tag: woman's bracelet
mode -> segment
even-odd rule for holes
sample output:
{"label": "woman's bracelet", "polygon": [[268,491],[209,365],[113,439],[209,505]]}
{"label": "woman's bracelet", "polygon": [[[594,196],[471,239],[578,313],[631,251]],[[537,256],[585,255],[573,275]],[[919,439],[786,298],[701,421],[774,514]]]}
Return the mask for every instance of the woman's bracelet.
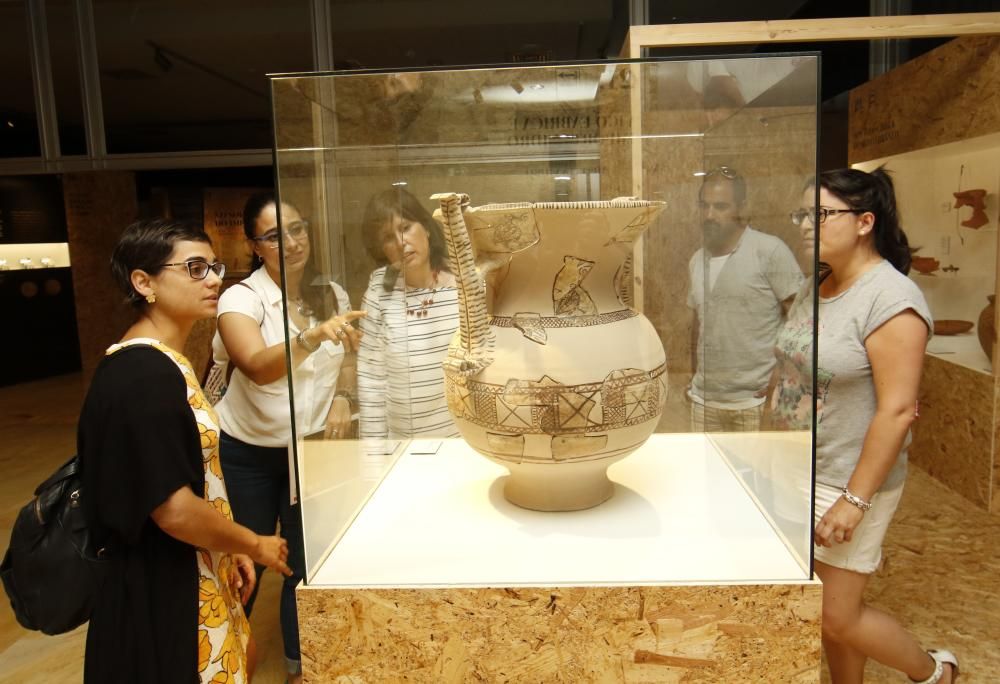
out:
{"label": "woman's bracelet", "polygon": [[356,399],[352,393],[348,390],[344,389],[338,389],[334,395],[334,399],[338,398],[344,398],[347,400],[352,411],[356,409],[357,405]]}
{"label": "woman's bracelet", "polygon": [[309,343],[305,336],[306,328],[300,331],[296,337],[296,342],[310,354],[316,352],[320,347],[322,343],[313,345]]}
{"label": "woman's bracelet", "polygon": [[872,508],[872,504],[870,501],[866,501],[850,492],[846,486],[842,490],[842,497],[849,503],[865,512]]}

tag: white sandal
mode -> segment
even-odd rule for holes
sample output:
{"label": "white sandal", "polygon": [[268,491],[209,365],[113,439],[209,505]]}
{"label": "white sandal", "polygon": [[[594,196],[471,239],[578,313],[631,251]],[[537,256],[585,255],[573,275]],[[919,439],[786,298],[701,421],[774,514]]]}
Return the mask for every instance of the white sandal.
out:
{"label": "white sandal", "polygon": [[952,683],[956,681],[960,673],[959,668],[958,661],[955,655],[949,651],[943,650],[933,649],[926,651],[935,662],[935,670],[928,678],[914,683],[917,684],[938,684],[943,675],[945,665],[951,665],[953,669]]}

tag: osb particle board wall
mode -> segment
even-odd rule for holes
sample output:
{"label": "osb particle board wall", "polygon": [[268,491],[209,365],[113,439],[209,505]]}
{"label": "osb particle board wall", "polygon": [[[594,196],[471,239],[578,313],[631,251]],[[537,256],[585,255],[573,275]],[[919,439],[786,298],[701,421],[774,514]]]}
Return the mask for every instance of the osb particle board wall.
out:
{"label": "osb particle board wall", "polygon": [[849,160],[851,164],[1000,131],[1000,36],[958,38],[851,91],[849,107]]}

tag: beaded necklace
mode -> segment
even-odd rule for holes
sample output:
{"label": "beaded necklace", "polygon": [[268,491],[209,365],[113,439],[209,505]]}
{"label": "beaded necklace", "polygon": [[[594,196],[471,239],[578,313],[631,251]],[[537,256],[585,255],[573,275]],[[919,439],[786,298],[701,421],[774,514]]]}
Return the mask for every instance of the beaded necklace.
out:
{"label": "beaded necklace", "polygon": [[439,273],[436,269],[432,274],[432,283],[430,288],[423,288],[431,290],[429,294],[422,296],[419,302],[412,305],[406,305],[407,315],[416,318],[422,318],[428,316],[428,308],[434,304],[434,296],[437,291]]}

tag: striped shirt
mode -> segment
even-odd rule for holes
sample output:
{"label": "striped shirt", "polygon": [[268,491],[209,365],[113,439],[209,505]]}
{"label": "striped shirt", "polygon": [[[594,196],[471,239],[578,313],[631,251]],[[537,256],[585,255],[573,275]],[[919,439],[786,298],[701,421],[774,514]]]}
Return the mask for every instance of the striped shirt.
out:
{"label": "striped shirt", "polygon": [[360,435],[365,438],[456,437],[460,434],[447,408],[442,365],[452,337],[458,327],[458,290],[454,287],[427,289],[406,289],[401,275],[392,290],[387,292],[382,286],[386,267],[380,267],[372,275],[361,306],[368,314],[359,321],[364,334],[358,356],[358,398],[360,410]]}

